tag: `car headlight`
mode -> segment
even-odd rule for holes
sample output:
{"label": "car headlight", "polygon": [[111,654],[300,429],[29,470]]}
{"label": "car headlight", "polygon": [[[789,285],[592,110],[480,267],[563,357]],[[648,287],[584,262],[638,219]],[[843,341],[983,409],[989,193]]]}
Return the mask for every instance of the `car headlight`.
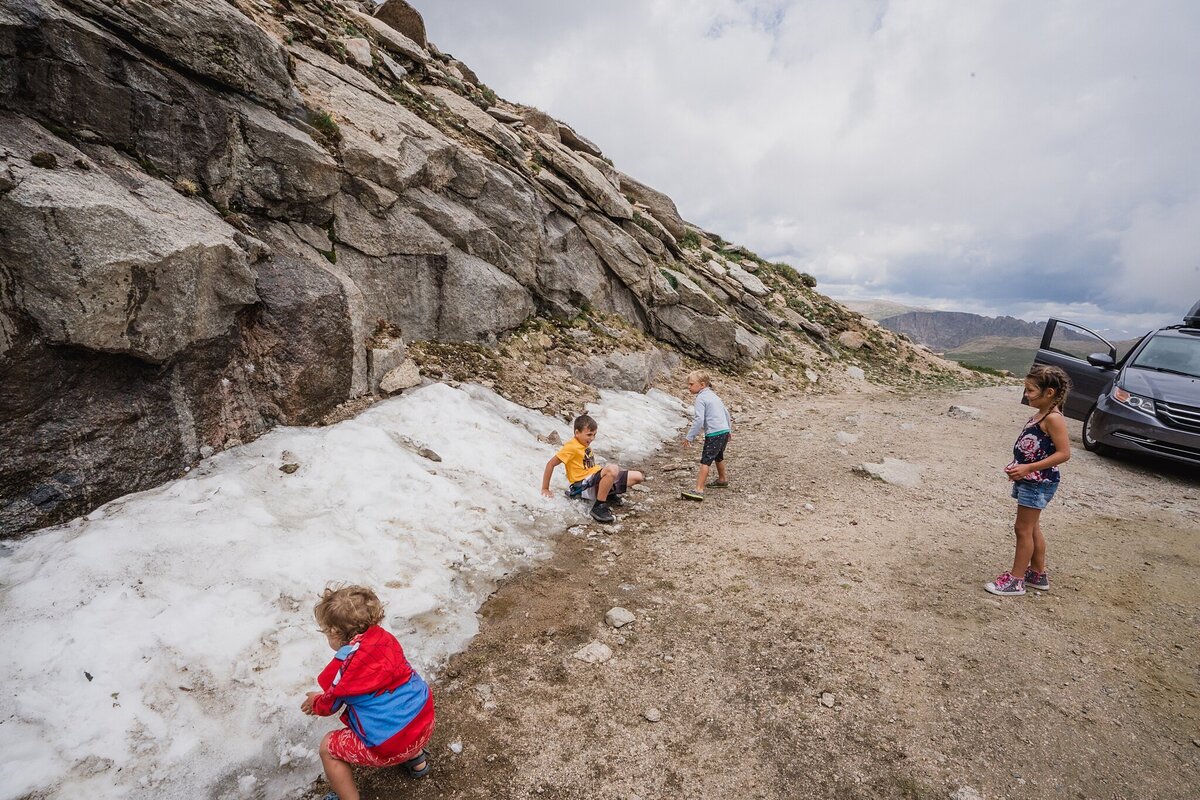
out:
{"label": "car headlight", "polygon": [[1155,415],[1155,409],[1154,401],[1149,398],[1131,393],[1118,386],[1113,388],[1112,397],[1116,400],[1134,409],[1150,415]]}

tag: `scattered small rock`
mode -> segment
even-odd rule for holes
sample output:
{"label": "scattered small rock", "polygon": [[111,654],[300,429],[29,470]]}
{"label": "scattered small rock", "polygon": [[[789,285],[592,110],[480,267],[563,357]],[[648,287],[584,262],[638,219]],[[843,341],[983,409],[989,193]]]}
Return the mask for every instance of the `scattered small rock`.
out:
{"label": "scattered small rock", "polygon": [[820,704],[827,708],[833,708],[835,704],[835,696],[831,693],[827,692],[823,692],[820,697]]}
{"label": "scattered small rock", "polygon": [[858,380],[866,380],[866,373],[860,368],[855,366],[851,366],[847,368],[847,374],[852,378]]}
{"label": "scattered small rock", "polygon": [[295,473],[299,469],[300,465],[296,463],[288,463],[279,467],[280,471],[290,475]]}
{"label": "scattered small rock", "polygon": [[951,417],[961,419],[978,420],[983,419],[983,413],[978,409],[973,407],[957,405],[951,405],[948,410],[947,414]]}
{"label": "scattered small rock", "polygon": [[30,159],[30,163],[36,167],[48,169],[57,169],[57,157],[52,153],[44,151],[40,151],[33,154]]}
{"label": "scattered small rock", "polygon": [[838,336],[838,342],[847,349],[852,351],[861,349],[866,343],[866,339],[859,333],[855,331],[846,331]]}
{"label": "scattered small rock", "polygon": [[855,471],[861,472],[889,484],[910,488],[920,485],[922,467],[898,459],[884,458],[880,464],[867,463],[851,468]]}
{"label": "scattered small rock", "polygon": [[805,511],[813,512],[817,508],[811,503],[805,503],[803,507]]}
{"label": "scattered small rock", "polygon": [[205,459],[209,458],[214,455],[215,451],[214,448],[208,445],[204,445],[199,448],[199,453],[200,457]]}
{"label": "scattered small rock", "polygon": [[572,657],[587,664],[606,663],[612,656],[612,650],[606,645],[597,641],[592,641],[574,653]]}
{"label": "scattered small rock", "polygon": [[662,715],[659,709],[652,707],[648,707],[643,713],[643,717],[648,721],[652,723],[657,723],[662,719]]}
{"label": "scattered small rock", "polygon": [[961,786],[950,796],[950,800],[984,800],[983,796],[973,788],[968,786]]}
{"label": "scattered small rock", "polygon": [[537,437],[540,442],[556,446],[561,446],[562,442],[561,437],[557,430],[553,430],[546,435],[540,435]]}
{"label": "scattered small rock", "polygon": [[341,40],[346,52],[355,62],[364,67],[369,68],[373,66],[373,61],[370,43],[367,39],[355,37]]}
{"label": "scattered small rock", "polygon": [[463,745],[461,741],[454,741],[449,744],[449,748],[452,753],[457,754],[461,754],[463,751]]}
{"label": "scattered small rock", "polygon": [[388,395],[394,394],[420,384],[421,378],[418,365],[411,359],[407,359],[402,364],[387,372],[380,382],[380,391]]}
{"label": "scattered small rock", "polygon": [[610,626],[614,628],[620,628],[631,623],[635,622],[636,618],[634,614],[628,610],[622,607],[613,607],[605,614],[605,622]]}
{"label": "scattered small rock", "polygon": [[859,435],[843,431],[837,431],[835,438],[838,444],[843,446],[856,443],[860,437]]}

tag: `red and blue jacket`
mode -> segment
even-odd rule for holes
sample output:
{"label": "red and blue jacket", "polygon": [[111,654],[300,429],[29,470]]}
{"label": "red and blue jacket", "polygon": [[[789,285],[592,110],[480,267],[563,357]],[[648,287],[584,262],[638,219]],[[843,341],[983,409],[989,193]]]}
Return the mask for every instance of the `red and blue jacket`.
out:
{"label": "red and blue jacket", "polygon": [[397,639],[381,627],[373,626],[339,649],[317,679],[324,693],[314,698],[313,709],[317,715],[329,716],[344,708],[340,719],[360,738],[370,751],[382,758],[411,752],[416,739],[433,721],[434,709],[431,691],[426,683],[410,666]]}

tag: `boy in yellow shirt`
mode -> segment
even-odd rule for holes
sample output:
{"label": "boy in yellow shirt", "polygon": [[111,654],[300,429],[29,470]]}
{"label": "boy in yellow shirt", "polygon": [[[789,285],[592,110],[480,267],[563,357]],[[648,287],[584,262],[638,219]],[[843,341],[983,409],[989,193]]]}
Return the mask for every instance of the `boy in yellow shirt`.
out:
{"label": "boy in yellow shirt", "polygon": [[579,415],[574,422],[574,436],[564,444],[557,454],[548,461],[544,471],[541,491],[544,496],[551,497],[550,482],[554,470],[560,463],[565,466],[567,478],[571,485],[568,494],[572,496],[580,495],[594,501],[590,514],[598,522],[606,524],[616,521],[609,507],[623,505],[620,495],[644,480],[644,475],[640,471],[623,470],[616,464],[608,464],[603,467],[597,466],[590,446],[597,433],[597,422],[588,415]]}

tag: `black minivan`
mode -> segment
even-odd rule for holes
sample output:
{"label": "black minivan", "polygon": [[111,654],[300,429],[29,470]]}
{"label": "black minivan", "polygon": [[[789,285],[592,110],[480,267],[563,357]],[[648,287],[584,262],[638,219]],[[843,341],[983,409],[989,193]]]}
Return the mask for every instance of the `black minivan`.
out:
{"label": "black minivan", "polygon": [[1063,411],[1067,416],[1084,421],[1082,437],[1085,448],[1100,454],[1111,448],[1141,452],[1200,467],[1200,301],[1186,314],[1183,324],[1159,328],[1144,335],[1118,360],[1117,347],[1089,328],[1062,320],[1049,319],[1034,363],[1060,366],[1068,373],[1074,385]]}

